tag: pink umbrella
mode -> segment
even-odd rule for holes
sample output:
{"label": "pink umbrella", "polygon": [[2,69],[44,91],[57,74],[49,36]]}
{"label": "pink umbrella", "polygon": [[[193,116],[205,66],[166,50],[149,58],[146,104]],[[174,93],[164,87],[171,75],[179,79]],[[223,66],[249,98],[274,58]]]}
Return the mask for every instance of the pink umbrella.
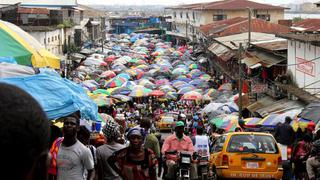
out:
{"label": "pink umbrella", "polygon": [[112,78],[116,76],[116,75],[113,71],[107,70],[109,71],[103,71],[105,72],[101,73],[100,77],[107,77]]}
{"label": "pink umbrella", "polygon": [[181,99],[186,100],[200,100],[204,97],[198,92],[194,91],[190,91],[190,92],[185,93],[182,97]]}
{"label": "pink umbrella", "polygon": [[152,91],[150,94],[149,92],[149,96],[164,96],[165,94],[165,93],[159,90],[156,90]]}
{"label": "pink umbrella", "polygon": [[157,80],[155,83],[155,84],[160,85],[162,85],[169,84],[169,80],[167,79],[159,79],[161,80]]}

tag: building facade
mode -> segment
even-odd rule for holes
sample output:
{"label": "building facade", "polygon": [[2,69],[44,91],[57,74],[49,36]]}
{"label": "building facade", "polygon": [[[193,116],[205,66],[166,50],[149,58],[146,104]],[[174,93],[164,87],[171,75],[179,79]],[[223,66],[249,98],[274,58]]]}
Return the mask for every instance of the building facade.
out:
{"label": "building facade", "polygon": [[231,19],[237,17],[248,17],[248,8],[250,8],[252,12],[252,16],[258,18],[275,23],[278,23],[278,20],[284,19],[284,8],[282,7],[265,4],[256,3],[251,1],[243,0],[227,0],[225,1],[219,1],[208,3],[201,3],[184,5],[167,8],[167,13],[171,18],[173,32],[181,35],[182,34],[190,39],[194,38],[194,36],[198,37],[200,36],[199,27],[213,22],[227,19]]}

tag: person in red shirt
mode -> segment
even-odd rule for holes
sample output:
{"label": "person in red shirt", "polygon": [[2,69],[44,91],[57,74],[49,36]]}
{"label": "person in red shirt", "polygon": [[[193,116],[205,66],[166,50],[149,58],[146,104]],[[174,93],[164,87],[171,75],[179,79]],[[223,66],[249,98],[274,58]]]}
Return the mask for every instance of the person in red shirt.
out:
{"label": "person in red shirt", "polygon": [[[179,157],[176,155],[165,155],[166,152],[171,151],[178,151],[176,152],[186,151],[192,153],[194,152],[194,148],[191,138],[183,134],[184,130],[184,123],[181,121],[177,121],[175,129],[175,133],[167,137],[165,140],[161,150],[162,154],[166,156],[166,164],[168,168],[168,170],[166,176],[167,179],[175,179],[175,175],[174,174],[176,166],[176,163]],[[196,174],[195,167],[191,168],[191,176]]]}

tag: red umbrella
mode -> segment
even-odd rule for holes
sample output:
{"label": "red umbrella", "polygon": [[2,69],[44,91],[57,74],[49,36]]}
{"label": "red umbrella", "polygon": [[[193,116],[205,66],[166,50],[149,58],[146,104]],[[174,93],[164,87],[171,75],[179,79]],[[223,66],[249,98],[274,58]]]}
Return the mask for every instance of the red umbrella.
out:
{"label": "red umbrella", "polygon": [[113,62],[117,57],[115,55],[112,55],[108,56],[106,59],[105,57],[105,62]]}
{"label": "red umbrella", "polygon": [[159,90],[156,90],[152,91],[150,94],[149,92],[149,96],[164,96],[165,94],[165,93]]}

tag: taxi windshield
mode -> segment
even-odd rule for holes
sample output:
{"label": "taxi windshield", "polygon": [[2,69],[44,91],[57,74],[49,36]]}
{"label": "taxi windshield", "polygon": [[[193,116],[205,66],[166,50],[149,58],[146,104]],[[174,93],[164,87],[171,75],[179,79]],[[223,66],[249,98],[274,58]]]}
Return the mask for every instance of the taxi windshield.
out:
{"label": "taxi windshield", "polygon": [[170,123],[174,122],[174,118],[169,116],[165,116],[167,117],[163,117],[162,120],[162,121],[166,123]]}
{"label": "taxi windshield", "polygon": [[232,136],[228,145],[227,151],[229,152],[252,153],[264,153],[273,154],[278,153],[278,149],[276,145],[276,142],[271,136],[263,135],[241,134],[243,135],[234,135]]}

